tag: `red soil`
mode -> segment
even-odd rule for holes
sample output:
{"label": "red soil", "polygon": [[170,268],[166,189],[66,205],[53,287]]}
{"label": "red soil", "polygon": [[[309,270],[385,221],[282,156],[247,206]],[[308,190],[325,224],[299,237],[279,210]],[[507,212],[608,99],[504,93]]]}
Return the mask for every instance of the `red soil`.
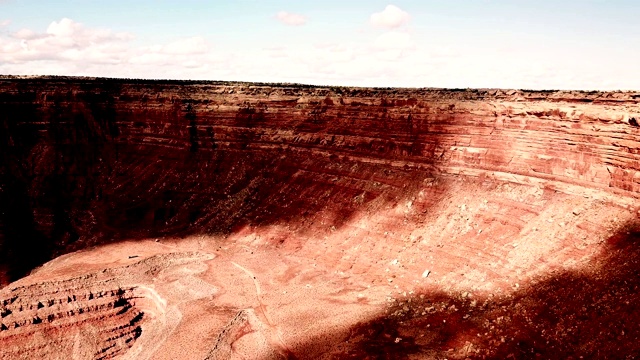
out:
{"label": "red soil", "polygon": [[[640,131],[632,121],[640,112],[637,93],[536,92],[485,90],[334,89],[244,84],[145,82],[75,79],[13,79],[1,81],[2,160],[0,280],[11,283],[0,290],[0,358],[151,358],[156,359],[301,358],[631,358],[640,353],[637,304],[640,285],[638,203],[640,188]],[[31,269],[56,256],[27,275]]]}

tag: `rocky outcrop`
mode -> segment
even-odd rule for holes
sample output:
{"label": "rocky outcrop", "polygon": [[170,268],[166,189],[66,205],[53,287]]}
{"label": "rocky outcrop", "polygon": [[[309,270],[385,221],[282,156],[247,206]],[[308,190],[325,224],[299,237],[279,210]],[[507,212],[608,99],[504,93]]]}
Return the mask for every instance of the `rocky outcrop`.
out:
{"label": "rocky outcrop", "polygon": [[552,190],[575,194],[596,189],[608,200],[631,208],[640,195],[640,93],[554,91],[330,88],[296,85],[63,78],[0,79],[0,272],[3,282],[16,279],[55,255],[99,243],[120,240],[196,234],[231,234],[242,227],[284,224],[294,229],[313,230],[342,226],[361,209],[361,204],[388,203],[414,199],[419,188],[437,178],[466,177],[481,182],[487,179],[537,185]]}
{"label": "rocky outcrop", "polygon": [[[125,353],[142,332],[139,323],[144,319],[144,313],[134,308],[131,301],[133,297],[133,289],[117,289],[87,293],[79,289],[62,291],[54,286],[64,284],[47,284],[48,291],[37,290],[33,288],[20,289],[10,299],[3,299],[2,316],[0,327],[0,342],[6,345],[0,357],[4,359],[12,359],[40,357],[50,357],[57,352],[61,359],[73,353],[76,358],[110,359]],[[35,336],[47,339],[36,344],[32,340]]]}
{"label": "rocky outcrop", "polygon": [[[148,358],[172,331],[180,320],[181,314],[175,303],[168,306],[164,298],[188,288],[188,292],[180,295],[184,302],[215,294],[215,288],[195,282],[189,267],[211,258],[198,253],[170,253],[157,255],[122,266],[86,273],[81,270],[78,276],[61,279],[49,279],[29,284],[6,287],[0,290],[0,342],[3,346],[0,359],[29,359],[36,358],[59,359],[109,359],[122,358],[141,359]],[[182,280],[171,282],[158,280],[174,277],[176,272],[180,273]]]}

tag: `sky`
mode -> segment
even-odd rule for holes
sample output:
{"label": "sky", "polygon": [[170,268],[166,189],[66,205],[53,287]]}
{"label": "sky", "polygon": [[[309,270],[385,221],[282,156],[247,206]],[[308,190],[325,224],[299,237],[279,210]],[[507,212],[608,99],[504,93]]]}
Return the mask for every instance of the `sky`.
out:
{"label": "sky", "polygon": [[395,0],[325,0],[321,1],[247,0],[94,0],[0,0],[0,74],[25,75],[66,75],[166,79],[184,79],[303,83],[321,85],[398,87],[500,88],[607,90],[640,90],[640,0]]}

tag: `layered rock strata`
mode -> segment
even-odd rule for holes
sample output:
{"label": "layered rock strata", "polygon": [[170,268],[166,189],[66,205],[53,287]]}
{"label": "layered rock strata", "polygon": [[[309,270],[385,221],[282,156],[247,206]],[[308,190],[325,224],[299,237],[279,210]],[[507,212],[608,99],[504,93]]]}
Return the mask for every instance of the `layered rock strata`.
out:
{"label": "layered rock strata", "polygon": [[0,146],[2,173],[0,196],[0,258],[6,283],[56,254],[100,242],[124,239],[205,233],[229,234],[240,226],[287,222],[295,226],[312,222],[324,209],[330,225],[338,226],[357,211],[359,203],[413,197],[411,189],[429,178],[457,175],[539,185],[568,193],[580,188],[601,190],[629,206],[640,192],[639,93],[605,92],[334,88],[283,85],[64,78],[4,79],[0,82]]}
{"label": "layered rock strata", "polygon": [[[623,358],[639,352],[636,304],[638,300],[638,199],[640,195],[640,93],[555,91],[331,88],[291,85],[66,78],[2,78],[0,88],[0,282],[9,285],[0,290],[0,343],[8,358],[50,357],[79,358],[364,358],[386,353],[409,358],[606,357]],[[22,277],[51,258],[79,249],[56,259]]]}

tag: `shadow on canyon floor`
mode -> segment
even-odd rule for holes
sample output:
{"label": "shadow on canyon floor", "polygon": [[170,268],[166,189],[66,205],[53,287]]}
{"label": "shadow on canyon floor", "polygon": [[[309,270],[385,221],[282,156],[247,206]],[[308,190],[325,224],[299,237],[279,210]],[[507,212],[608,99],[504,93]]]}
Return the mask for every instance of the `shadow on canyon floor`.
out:
{"label": "shadow on canyon floor", "polygon": [[[557,271],[534,283],[525,285],[511,294],[480,299],[470,295],[450,295],[442,293],[425,293],[397,299],[387,312],[368,322],[354,326],[346,342],[333,352],[335,358],[373,359],[468,358],[507,359],[539,358],[546,359],[577,359],[581,358],[628,359],[637,357],[640,353],[640,311],[637,306],[640,300],[640,222],[627,226],[608,240],[601,255],[576,271]],[[297,353],[304,354],[307,350],[300,348]]]}
{"label": "shadow on canyon floor", "polygon": [[[29,83],[19,83],[15,92],[0,94],[0,284],[18,279],[43,262],[67,252],[114,241],[208,234],[226,236],[248,226],[291,225],[294,231],[317,233],[319,228],[338,229],[365,207],[383,208],[414,197],[426,178],[436,180],[433,169],[440,140],[437,134],[426,136],[428,125],[408,119],[395,121],[395,134],[384,134],[377,140],[365,139],[347,149],[333,143],[335,137],[330,122],[311,111],[307,118],[291,125],[290,131],[307,127],[327,138],[294,146],[278,144],[262,138],[260,127],[269,122],[269,114],[248,113],[240,108],[223,147],[212,132],[211,119],[201,119],[188,99],[178,98],[166,118],[139,120],[115,100],[119,87],[95,83],[84,84],[77,90],[43,92]],[[125,132],[140,131],[168,142],[149,145],[143,141],[133,142]],[[446,186],[440,183],[430,198],[419,204],[424,212],[438,201]],[[390,166],[389,161],[418,160],[422,169]],[[321,141],[329,141],[329,151],[315,151]],[[121,128],[126,121],[143,129]],[[196,125],[206,130],[195,132]],[[166,132],[174,132],[171,139]]]}

